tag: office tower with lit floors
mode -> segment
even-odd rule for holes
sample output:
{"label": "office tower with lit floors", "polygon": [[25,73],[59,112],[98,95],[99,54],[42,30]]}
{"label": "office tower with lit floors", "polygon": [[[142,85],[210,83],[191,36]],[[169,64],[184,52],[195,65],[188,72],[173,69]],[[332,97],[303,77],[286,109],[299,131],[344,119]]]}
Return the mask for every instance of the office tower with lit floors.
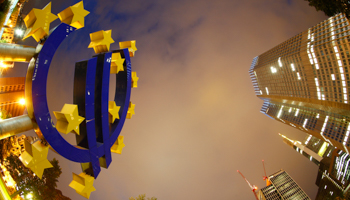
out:
{"label": "office tower with lit floors", "polygon": [[251,77],[256,95],[264,101],[261,111],[263,113],[271,118],[291,126],[325,141],[331,145],[349,153],[350,147],[350,141],[349,137],[350,129],[350,79],[349,75],[350,65],[350,27],[349,22],[343,14],[338,14],[302,32],[262,54],[254,58],[249,72]]}
{"label": "office tower with lit floors", "polygon": [[296,200],[294,199],[303,200],[311,200],[308,196],[300,187],[289,175],[288,173],[283,170],[281,170],[269,176],[268,177],[268,182],[269,184],[258,192],[258,196],[259,200]]}
{"label": "office tower with lit floors", "polygon": [[285,143],[307,158],[311,161],[319,166],[316,181],[316,185],[319,187],[317,195],[315,200],[323,200],[334,199],[338,197],[342,199],[350,199],[350,192],[349,194],[350,182],[350,155],[341,150],[336,149],[327,143],[311,135],[307,136],[303,142],[292,140],[283,135],[281,135]]}

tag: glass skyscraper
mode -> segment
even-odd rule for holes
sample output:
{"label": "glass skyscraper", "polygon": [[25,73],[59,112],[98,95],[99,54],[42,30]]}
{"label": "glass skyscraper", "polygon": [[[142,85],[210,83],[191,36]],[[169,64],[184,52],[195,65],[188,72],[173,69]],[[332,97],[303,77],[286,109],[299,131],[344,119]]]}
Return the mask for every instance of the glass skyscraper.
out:
{"label": "glass skyscraper", "polygon": [[285,143],[290,146],[298,152],[319,166],[316,182],[316,184],[319,188],[317,193],[316,200],[322,200],[335,199],[335,197],[341,197],[346,199],[350,199],[350,195],[349,191],[350,185],[350,158],[349,154],[345,153],[344,151],[335,149],[334,147],[323,141],[315,137],[310,135],[306,137],[303,143],[289,139],[283,135],[281,135]]}
{"label": "glass skyscraper", "polygon": [[350,65],[350,24],[343,14],[338,14],[302,32],[262,54],[254,58],[249,72],[251,77],[256,95],[264,101],[261,112],[274,119],[312,135],[348,153],[350,149],[350,141],[349,137],[350,129],[350,79],[349,75]]}
{"label": "glass skyscraper", "polygon": [[281,170],[269,176],[268,178],[271,183],[271,184],[261,189],[258,193],[258,198],[261,200],[292,200],[296,199],[301,200],[311,200],[307,195],[294,180],[290,177],[288,173],[283,170]]}

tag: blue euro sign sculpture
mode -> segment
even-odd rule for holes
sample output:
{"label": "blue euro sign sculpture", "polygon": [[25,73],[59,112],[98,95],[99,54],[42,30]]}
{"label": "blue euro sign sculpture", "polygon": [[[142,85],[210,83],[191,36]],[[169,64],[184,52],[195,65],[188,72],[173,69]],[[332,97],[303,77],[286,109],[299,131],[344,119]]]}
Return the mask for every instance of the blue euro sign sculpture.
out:
{"label": "blue euro sign sculpture", "polygon": [[[52,32],[45,41],[40,52],[31,62],[35,62],[32,78],[32,102],[34,117],[38,127],[34,129],[41,134],[52,148],[59,154],[65,158],[82,164],[82,168],[84,172],[96,178],[101,170],[100,167],[108,168],[111,162],[111,148],[118,138],[126,118],[130,100],[130,95],[132,83],[130,55],[127,48],[99,54],[88,60],[77,62],[75,68],[73,103],[78,105],[79,115],[86,119],[79,126],[80,130],[80,134],[76,136],[77,146],[73,145],[67,142],[60,134],[53,123],[47,103],[47,79],[50,65],[53,57],[57,49],[64,39],[77,29],[64,23],[60,23]],[[110,124],[109,121],[108,104],[111,58],[112,53],[119,53],[125,61],[123,65],[124,70],[116,74],[116,88],[114,100],[117,105],[120,106],[119,115],[120,117]]]}

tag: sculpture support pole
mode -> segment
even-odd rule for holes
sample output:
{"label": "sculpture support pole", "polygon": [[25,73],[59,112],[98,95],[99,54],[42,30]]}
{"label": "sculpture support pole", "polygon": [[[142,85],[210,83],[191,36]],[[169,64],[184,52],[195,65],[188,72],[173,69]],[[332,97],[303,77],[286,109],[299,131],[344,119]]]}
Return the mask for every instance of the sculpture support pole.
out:
{"label": "sculpture support pole", "polygon": [[19,116],[3,120],[4,121],[0,121],[0,140],[26,131],[34,129],[33,128],[33,124],[31,120],[28,115],[23,115]]}
{"label": "sculpture support pole", "polygon": [[0,46],[0,60],[4,61],[23,62],[29,62],[30,60],[34,55],[36,50],[35,47],[28,46],[22,45],[10,44],[2,43]]}

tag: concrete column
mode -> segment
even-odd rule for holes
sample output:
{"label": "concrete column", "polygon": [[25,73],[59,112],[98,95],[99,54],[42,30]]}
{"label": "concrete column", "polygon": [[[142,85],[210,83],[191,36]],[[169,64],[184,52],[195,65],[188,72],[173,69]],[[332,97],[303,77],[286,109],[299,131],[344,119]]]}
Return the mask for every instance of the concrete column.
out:
{"label": "concrete column", "polygon": [[19,116],[3,120],[4,121],[0,121],[0,140],[26,131],[34,129],[33,128],[33,124],[31,120],[28,115],[23,115]]}
{"label": "concrete column", "polygon": [[29,46],[13,44],[1,43],[0,46],[0,60],[5,61],[24,62],[29,62],[32,57],[34,56],[36,49],[37,48]]}

